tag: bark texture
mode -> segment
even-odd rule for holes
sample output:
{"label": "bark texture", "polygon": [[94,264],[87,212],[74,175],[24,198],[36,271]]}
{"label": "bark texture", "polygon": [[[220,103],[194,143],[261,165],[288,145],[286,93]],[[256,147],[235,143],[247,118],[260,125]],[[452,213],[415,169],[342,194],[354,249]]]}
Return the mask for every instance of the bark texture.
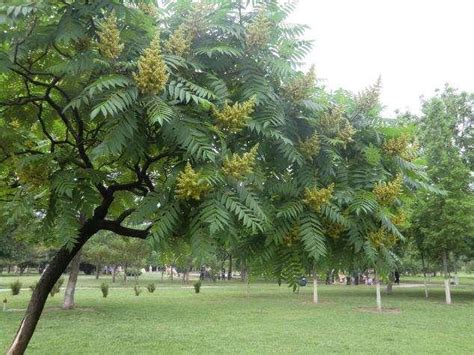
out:
{"label": "bark texture", "polygon": [[75,245],[70,249],[62,247],[51,260],[48,266],[44,271],[32,295],[26,311],[16,335],[10,347],[7,352],[8,355],[24,354],[28,344],[33,334],[42,312],[49,293],[51,289],[77,253],[87,241],[97,230],[89,225],[85,225],[81,230]]}
{"label": "bark texture", "polygon": [[75,308],[75,298],[74,298],[77,281],[78,276],[81,257],[81,251],[79,250],[72,260],[70,264],[70,274],[68,280],[67,286],[66,287],[63,305],[63,309],[67,310]]}

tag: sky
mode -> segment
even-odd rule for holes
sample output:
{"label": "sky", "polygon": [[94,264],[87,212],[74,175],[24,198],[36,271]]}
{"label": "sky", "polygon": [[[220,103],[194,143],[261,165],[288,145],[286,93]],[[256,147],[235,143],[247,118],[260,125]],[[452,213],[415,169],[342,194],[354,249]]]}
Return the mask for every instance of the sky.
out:
{"label": "sky", "polygon": [[436,88],[442,88],[446,82],[459,89],[474,92],[474,0],[299,0],[295,11],[288,22],[308,24],[311,28],[304,37],[314,40],[314,49],[307,58],[308,65],[315,64],[317,76],[325,86],[331,89],[343,88],[357,92],[370,85],[381,75],[383,85],[381,100],[386,107],[384,113],[389,116],[393,115],[395,109],[420,113],[420,96],[429,97],[433,95]]}

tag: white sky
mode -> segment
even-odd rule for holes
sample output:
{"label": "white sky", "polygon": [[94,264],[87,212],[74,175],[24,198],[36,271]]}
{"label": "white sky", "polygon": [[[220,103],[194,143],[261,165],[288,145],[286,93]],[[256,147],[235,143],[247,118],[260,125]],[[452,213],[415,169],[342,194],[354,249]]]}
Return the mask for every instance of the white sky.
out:
{"label": "white sky", "polygon": [[474,0],[299,0],[296,10],[290,18],[288,22],[308,24],[311,28],[304,37],[314,40],[314,47],[312,52],[306,59],[308,63],[315,64],[317,75],[329,89],[336,89],[340,87],[356,92],[371,84],[381,75],[383,88],[381,100],[386,107],[385,113],[390,117],[395,109],[408,110],[418,113],[420,109],[420,96],[430,97],[436,88],[441,88],[447,83],[464,90],[474,92]]}

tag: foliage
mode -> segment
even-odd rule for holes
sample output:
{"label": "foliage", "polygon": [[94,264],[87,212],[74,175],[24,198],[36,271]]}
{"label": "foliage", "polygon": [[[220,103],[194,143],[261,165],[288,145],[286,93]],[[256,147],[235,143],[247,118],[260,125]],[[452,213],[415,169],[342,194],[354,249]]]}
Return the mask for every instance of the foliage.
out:
{"label": "foliage", "polygon": [[108,296],[109,290],[109,286],[106,282],[102,282],[100,286],[101,291],[104,298],[106,298]]}
{"label": "foliage", "polygon": [[202,285],[201,280],[197,280],[199,281],[196,281],[193,285],[195,292],[196,293],[200,293],[201,285]]}
{"label": "foliage", "polygon": [[151,283],[147,285],[147,288],[148,292],[153,293],[154,293],[154,292],[156,289],[156,287],[154,283]]}
{"label": "foliage", "polygon": [[11,291],[12,295],[19,295],[19,294],[21,290],[22,284],[19,280],[15,280],[17,281],[11,283],[10,286]]}
{"label": "foliage", "polygon": [[139,285],[137,283],[134,287],[134,290],[135,296],[139,296],[140,295],[142,291]]}
{"label": "foliage", "polygon": [[50,292],[50,296],[53,297],[54,297],[54,295],[60,292],[60,289],[62,285],[64,282],[64,277],[63,279],[62,277],[58,279],[52,288]]}

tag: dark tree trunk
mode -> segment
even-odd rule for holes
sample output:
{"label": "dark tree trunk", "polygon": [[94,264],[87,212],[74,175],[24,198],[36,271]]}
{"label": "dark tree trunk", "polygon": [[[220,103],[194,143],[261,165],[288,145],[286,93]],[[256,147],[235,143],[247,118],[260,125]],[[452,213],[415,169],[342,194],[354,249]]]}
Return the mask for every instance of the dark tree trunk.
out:
{"label": "dark tree trunk", "polygon": [[9,355],[23,354],[33,334],[42,312],[49,293],[52,288],[61,275],[66,269],[73,258],[86,242],[97,230],[88,224],[82,228],[79,237],[71,250],[63,246],[52,259],[40,279],[37,286],[33,292],[24,317],[22,321],[15,337],[7,353]]}
{"label": "dark tree trunk", "polygon": [[232,256],[233,255],[229,254],[229,266],[227,278],[229,280],[233,279],[232,278],[232,266],[233,268],[232,261]]}
{"label": "dark tree trunk", "polygon": [[112,283],[115,283],[116,279],[116,271],[117,267],[115,264],[112,269]]}
{"label": "dark tree trunk", "polygon": [[71,267],[67,285],[66,287],[63,305],[63,309],[68,310],[74,308],[75,304],[74,298],[77,281],[79,270],[81,255],[81,251],[79,250],[72,260],[70,264]]}
{"label": "dark tree trunk", "polygon": [[96,266],[96,273],[95,278],[98,279],[99,279],[101,265],[99,262]]}

